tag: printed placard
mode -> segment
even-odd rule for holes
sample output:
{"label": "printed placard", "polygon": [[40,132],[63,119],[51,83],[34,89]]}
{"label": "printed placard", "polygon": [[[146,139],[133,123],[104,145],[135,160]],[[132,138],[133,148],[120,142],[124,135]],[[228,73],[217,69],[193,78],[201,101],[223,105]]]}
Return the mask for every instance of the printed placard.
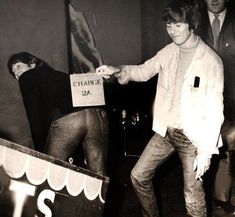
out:
{"label": "printed placard", "polygon": [[72,99],[73,105],[74,107],[95,106],[105,105],[103,82],[102,76],[98,75],[95,73],[87,73],[83,74],[72,74],[70,75],[70,79],[72,95]]}

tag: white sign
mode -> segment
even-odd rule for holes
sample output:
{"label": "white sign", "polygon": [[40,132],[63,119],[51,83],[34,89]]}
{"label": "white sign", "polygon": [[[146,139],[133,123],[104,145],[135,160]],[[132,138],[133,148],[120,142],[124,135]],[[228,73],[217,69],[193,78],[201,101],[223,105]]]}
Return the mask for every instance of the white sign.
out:
{"label": "white sign", "polygon": [[86,73],[84,74],[72,74],[70,75],[70,79],[72,95],[72,99],[73,105],[74,107],[93,106],[105,105],[104,93],[103,82],[102,76],[98,75],[95,73]]}

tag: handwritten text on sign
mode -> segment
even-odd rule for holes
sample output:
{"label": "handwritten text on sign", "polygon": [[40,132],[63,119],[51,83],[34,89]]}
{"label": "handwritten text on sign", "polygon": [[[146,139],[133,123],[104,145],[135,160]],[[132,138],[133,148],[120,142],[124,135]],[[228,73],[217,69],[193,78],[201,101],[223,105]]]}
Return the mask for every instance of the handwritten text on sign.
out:
{"label": "handwritten text on sign", "polygon": [[87,73],[85,74],[71,74],[70,77],[72,96],[73,105],[74,107],[83,106],[94,106],[105,105],[104,93],[103,82],[102,77],[94,73]]}

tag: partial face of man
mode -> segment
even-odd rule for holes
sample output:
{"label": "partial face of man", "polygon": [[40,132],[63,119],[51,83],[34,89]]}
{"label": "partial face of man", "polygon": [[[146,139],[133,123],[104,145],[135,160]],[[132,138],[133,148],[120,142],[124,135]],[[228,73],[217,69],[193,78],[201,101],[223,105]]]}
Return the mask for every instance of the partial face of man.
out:
{"label": "partial face of man", "polygon": [[179,46],[183,46],[183,44],[185,44],[189,38],[191,34],[191,31],[189,29],[189,25],[187,23],[181,22],[171,22],[166,24],[166,29],[169,35],[172,39],[175,44]]}
{"label": "partial face of man", "polygon": [[227,0],[205,0],[205,1],[207,5],[207,9],[211,12],[215,14],[217,14],[221,12],[225,9],[226,5],[226,3],[229,1]]}
{"label": "partial face of man", "polygon": [[18,62],[12,65],[12,71],[15,75],[16,79],[20,79],[19,78],[22,74],[30,69],[32,69],[32,65],[30,65],[20,62]]}

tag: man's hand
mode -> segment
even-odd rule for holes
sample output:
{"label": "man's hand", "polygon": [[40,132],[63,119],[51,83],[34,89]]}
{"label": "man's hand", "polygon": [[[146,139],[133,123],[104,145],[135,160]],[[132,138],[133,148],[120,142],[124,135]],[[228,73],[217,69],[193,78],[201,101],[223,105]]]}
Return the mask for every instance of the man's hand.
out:
{"label": "man's hand", "polygon": [[117,77],[118,77],[118,73],[122,70],[120,68],[111,66],[103,65],[101,66],[97,68],[96,67],[96,72],[98,75],[102,75],[103,77],[107,79],[108,78],[112,75],[116,76]]}
{"label": "man's hand", "polygon": [[196,171],[196,175],[195,179],[197,179],[201,180],[201,178],[208,169],[209,169],[211,160],[211,156],[209,154],[209,156],[205,154],[198,154],[194,162],[193,166],[193,170]]}

